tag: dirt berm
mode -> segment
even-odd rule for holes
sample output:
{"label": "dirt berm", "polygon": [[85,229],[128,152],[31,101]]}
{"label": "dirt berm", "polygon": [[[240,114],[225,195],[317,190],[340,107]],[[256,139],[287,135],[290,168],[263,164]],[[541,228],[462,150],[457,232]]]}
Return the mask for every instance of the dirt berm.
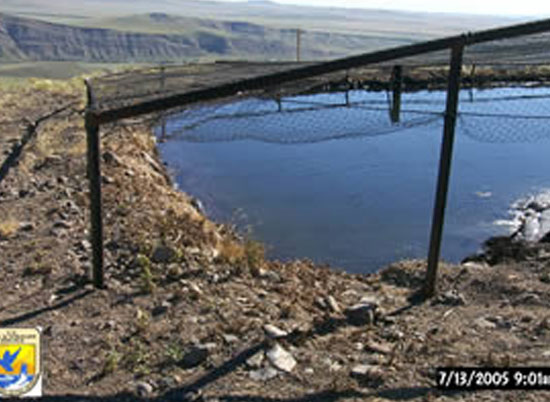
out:
{"label": "dirt berm", "polygon": [[18,146],[30,123],[66,106],[64,110],[40,122],[14,165],[0,182],[0,327],[42,327],[44,340],[44,392],[48,400],[136,400],[142,397],[160,401],[396,401],[400,400],[499,401],[546,401],[550,396],[546,391],[512,391],[444,392],[435,389],[435,369],[439,366],[542,366],[550,364],[550,248],[544,244],[528,246],[529,252],[514,253],[485,262],[470,262],[459,266],[443,265],[435,299],[411,304],[411,296],[421,287],[425,269],[424,261],[400,261],[372,275],[352,275],[305,261],[283,263],[265,260],[261,244],[240,239],[226,225],[209,221],[194,208],[189,197],[174,189],[158,157],[150,128],[138,125],[113,126],[103,129],[103,176],[107,290],[95,290],[88,282],[91,267],[85,136],[82,114],[82,87],[36,82],[24,90],[0,92],[0,153],[4,161]]}

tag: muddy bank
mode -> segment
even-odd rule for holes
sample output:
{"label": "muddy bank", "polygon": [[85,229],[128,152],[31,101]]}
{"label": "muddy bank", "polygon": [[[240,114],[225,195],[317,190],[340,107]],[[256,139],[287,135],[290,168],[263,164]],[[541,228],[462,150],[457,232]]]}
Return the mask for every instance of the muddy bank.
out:
{"label": "muddy bank", "polygon": [[[550,333],[550,284],[546,279],[550,259],[545,254],[528,261],[509,260],[497,266],[471,262],[460,266],[442,265],[437,298],[421,303],[409,302],[422,284],[425,268],[424,261],[397,262],[372,275],[350,275],[304,261],[285,263],[265,260],[262,245],[237,238],[226,226],[206,220],[186,195],[173,189],[158,158],[150,126],[131,125],[106,126],[102,136],[107,289],[98,291],[88,284],[90,265],[88,202],[85,160],[85,135],[79,106],[41,124],[34,140],[27,145],[19,162],[0,184],[0,250],[3,278],[1,283],[0,326],[42,326],[44,330],[44,391],[52,400],[66,395],[68,399],[136,400],[145,397],[157,400],[214,401],[257,400],[456,400],[547,400],[548,393],[519,391],[445,394],[435,389],[435,366],[548,365]],[[79,99],[81,88],[32,90],[0,94],[0,146],[3,156],[19,140],[26,118],[44,115],[71,97]]]}

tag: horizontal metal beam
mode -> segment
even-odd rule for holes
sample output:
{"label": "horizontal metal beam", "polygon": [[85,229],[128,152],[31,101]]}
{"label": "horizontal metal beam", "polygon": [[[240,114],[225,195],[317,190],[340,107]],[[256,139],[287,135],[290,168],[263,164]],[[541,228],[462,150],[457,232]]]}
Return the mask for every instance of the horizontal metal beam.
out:
{"label": "horizontal metal beam", "polygon": [[550,19],[499,28],[423,42],[331,61],[252,78],[185,93],[168,96],[163,98],[107,110],[91,110],[100,124],[183,106],[191,103],[233,96],[242,91],[253,91],[305,78],[313,77],[344,70],[437,51],[445,50],[460,42],[465,45],[469,45],[550,31]]}

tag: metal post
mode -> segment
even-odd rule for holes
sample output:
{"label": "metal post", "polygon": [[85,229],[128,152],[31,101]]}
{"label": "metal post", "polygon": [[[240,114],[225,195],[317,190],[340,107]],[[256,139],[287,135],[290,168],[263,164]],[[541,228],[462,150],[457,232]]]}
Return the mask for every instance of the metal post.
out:
{"label": "metal post", "polygon": [[93,283],[96,288],[103,288],[104,284],[103,253],[104,255],[103,244],[102,200],[101,189],[100,141],[100,127],[95,117],[91,112],[94,103],[91,88],[88,82],[86,82],[88,99],[88,104],[85,116],[85,125],[87,136],[87,166],[90,194],[90,212],[91,234],[93,272]]}
{"label": "metal post", "polygon": [[300,28],[299,27],[296,31],[296,61],[299,62],[300,62],[301,44],[301,34],[302,32]]}
{"label": "metal post", "polygon": [[434,296],[435,290],[435,286],[444,220],[451,166],[458,101],[464,44],[464,40],[460,40],[452,47],[446,105],[444,128],[440,158],[439,171],[435,204],[433,213],[432,226],[428,259],[428,266],[424,290],[424,295],[426,298]]}
{"label": "metal post", "polygon": [[163,115],[161,119],[161,141],[165,141],[166,139],[166,119],[164,115]]}
{"label": "metal post", "polygon": [[[166,136],[166,118],[164,114],[165,113],[161,113],[161,140],[165,142]],[[165,88],[165,67],[161,64],[160,71],[160,88],[161,92],[163,92]]]}
{"label": "metal post", "polygon": [[165,68],[162,64],[160,67],[160,90],[163,91],[165,87]]}
{"label": "metal post", "polygon": [[476,79],[475,80],[475,75],[476,65],[472,63],[472,67],[470,73],[470,90],[469,92],[470,102],[474,102],[474,91]]}
{"label": "metal post", "polygon": [[390,118],[392,123],[398,123],[400,120],[401,98],[403,77],[402,76],[402,66],[398,65],[394,65],[392,72],[392,107],[390,113]]}

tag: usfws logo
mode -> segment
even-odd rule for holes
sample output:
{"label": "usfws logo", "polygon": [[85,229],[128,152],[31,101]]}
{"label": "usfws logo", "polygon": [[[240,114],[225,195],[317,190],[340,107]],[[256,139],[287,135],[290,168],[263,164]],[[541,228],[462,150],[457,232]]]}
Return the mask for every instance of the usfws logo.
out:
{"label": "usfws logo", "polygon": [[38,329],[0,329],[0,398],[5,398],[17,396],[41,396],[41,390],[40,333]]}

